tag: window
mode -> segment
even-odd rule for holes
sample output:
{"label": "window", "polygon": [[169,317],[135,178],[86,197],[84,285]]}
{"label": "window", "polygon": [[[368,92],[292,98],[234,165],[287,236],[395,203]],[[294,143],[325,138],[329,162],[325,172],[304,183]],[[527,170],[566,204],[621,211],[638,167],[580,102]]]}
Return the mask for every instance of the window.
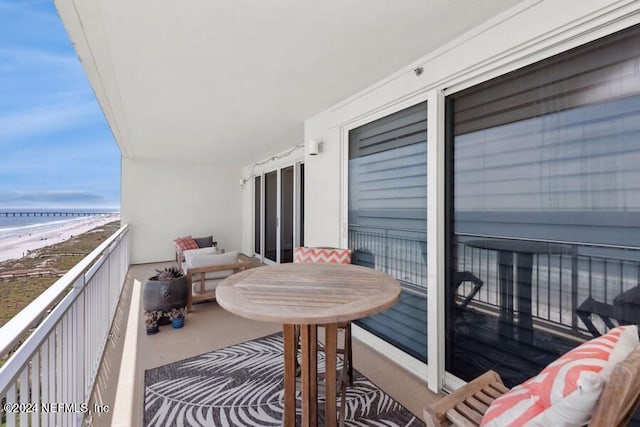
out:
{"label": "window", "polygon": [[293,248],[297,245],[302,244],[304,237],[302,231],[304,224],[304,166],[301,162],[297,164],[269,171],[254,178],[254,254],[261,255],[260,260],[269,263],[284,263],[293,261]]}
{"label": "window", "polygon": [[422,361],[427,360],[426,285],[426,197],[427,193],[426,174],[427,149],[426,132],[426,102],[355,129],[349,133],[349,192],[348,243],[353,252],[352,262],[383,271],[400,281],[403,289],[400,301],[393,307],[383,313],[357,321],[359,325]]}
{"label": "window", "polygon": [[634,27],[447,97],[448,133],[447,181],[448,185],[447,331],[446,370],[467,381],[490,368],[499,372],[509,387],[518,384],[573,347],[609,328],[600,315],[611,313],[612,323],[639,323],[640,302],[634,295],[640,280],[640,64],[640,27]]}

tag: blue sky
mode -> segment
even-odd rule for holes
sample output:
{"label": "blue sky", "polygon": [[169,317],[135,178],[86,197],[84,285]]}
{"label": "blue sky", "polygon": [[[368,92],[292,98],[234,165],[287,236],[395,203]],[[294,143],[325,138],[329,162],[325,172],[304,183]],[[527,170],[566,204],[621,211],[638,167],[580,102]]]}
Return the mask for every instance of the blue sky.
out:
{"label": "blue sky", "polygon": [[104,117],[56,10],[52,0],[0,0],[0,209],[10,207],[118,207],[120,199],[120,154],[112,134]]}

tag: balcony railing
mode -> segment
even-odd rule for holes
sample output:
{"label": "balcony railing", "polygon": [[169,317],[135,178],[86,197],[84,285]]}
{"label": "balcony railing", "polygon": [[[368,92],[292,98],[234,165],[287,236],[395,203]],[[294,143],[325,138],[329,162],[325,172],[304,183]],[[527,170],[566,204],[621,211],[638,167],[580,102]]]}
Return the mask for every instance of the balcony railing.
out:
{"label": "balcony railing", "polygon": [[[587,328],[577,315],[577,308],[589,297],[606,304],[612,304],[615,297],[639,285],[640,281],[640,250],[622,246],[587,244],[567,242],[515,239],[497,239],[491,236],[457,234],[457,271],[468,271],[481,280],[483,285],[473,299],[474,303],[481,303],[486,309],[499,311],[503,303],[515,311],[519,311],[518,303],[523,300],[517,294],[518,287],[514,287],[511,301],[505,301],[500,291],[499,265],[498,254],[494,251],[466,245],[466,241],[481,239],[503,240],[513,242],[540,244],[548,243],[568,248],[564,253],[537,253],[532,255],[531,300],[531,315],[534,320],[578,334],[588,334]],[[405,289],[426,293],[427,283],[426,255],[427,251],[426,235],[415,230],[387,229],[350,225],[349,234],[349,245],[354,251],[354,262],[384,271],[403,282]],[[458,293],[465,295],[471,291],[472,283],[462,283]],[[595,317],[592,322],[603,332],[607,325]],[[512,278],[519,281],[517,261],[513,266]]]}
{"label": "balcony railing", "polygon": [[0,329],[0,358],[9,358],[0,369],[0,395],[3,405],[2,422],[9,426],[28,426],[81,425],[94,384],[129,265],[128,250],[128,227],[124,226],[81,261]]}
{"label": "balcony railing", "polygon": [[414,230],[404,229],[388,229],[360,226],[349,224],[349,247],[353,250],[356,263],[380,270],[400,281],[407,287],[418,292],[426,293],[427,283],[426,248],[427,250],[426,233]]}
{"label": "balcony railing", "polygon": [[[564,253],[538,253],[532,255],[531,294],[531,314],[534,321],[541,321],[564,329],[569,328],[575,333],[587,333],[586,327],[578,317],[576,310],[589,297],[606,304],[612,304],[615,297],[640,284],[640,252],[634,248],[565,242],[516,239],[497,239],[518,242],[548,243],[567,246],[571,249]],[[496,251],[469,246],[464,243],[469,240],[491,238],[486,236],[457,234],[458,271],[468,271],[484,282],[474,301],[482,303],[487,307],[499,308],[504,302],[500,293],[498,255]],[[512,301],[506,301],[514,310],[518,311],[519,296],[514,293]],[[467,294],[471,289],[471,285],[462,283],[459,294]],[[594,323],[601,331],[606,327],[599,319],[595,318]],[[518,280],[517,262],[514,266],[513,279]]]}

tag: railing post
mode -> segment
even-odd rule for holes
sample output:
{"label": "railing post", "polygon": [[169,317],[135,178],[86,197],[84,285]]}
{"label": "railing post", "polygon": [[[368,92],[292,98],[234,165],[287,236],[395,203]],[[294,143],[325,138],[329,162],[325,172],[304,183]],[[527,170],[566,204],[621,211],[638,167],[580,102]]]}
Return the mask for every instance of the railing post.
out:
{"label": "railing post", "polygon": [[389,249],[388,242],[388,236],[389,230],[385,228],[384,248],[384,269],[383,271],[388,274],[389,274],[388,261],[388,253]]}
{"label": "railing post", "polygon": [[572,272],[571,279],[571,293],[572,291],[571,299],[572,303],[571,312],[571,327],[574,331],[578,332],[578,318],[577,314],[578,302],[578,263],[577,246],[573,245],[571,257],[571,268]]}

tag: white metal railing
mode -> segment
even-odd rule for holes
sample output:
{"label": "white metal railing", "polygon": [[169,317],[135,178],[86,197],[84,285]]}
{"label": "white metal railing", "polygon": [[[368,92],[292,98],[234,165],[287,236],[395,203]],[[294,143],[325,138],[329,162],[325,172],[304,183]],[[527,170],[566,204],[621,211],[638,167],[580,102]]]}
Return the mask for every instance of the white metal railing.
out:
{"label": "white metal railing", "polygon": [[4,422],[9,427],[17,425],[35,427],[42,426],[81,425],[86,412],[93,409],[88,404],[129,265],[128,242],[128,226],[125,225],[87,256],[0,329],[0,358],[4,358],[19,345],[0,369],[0,395],[2,402],[0,425]]}

